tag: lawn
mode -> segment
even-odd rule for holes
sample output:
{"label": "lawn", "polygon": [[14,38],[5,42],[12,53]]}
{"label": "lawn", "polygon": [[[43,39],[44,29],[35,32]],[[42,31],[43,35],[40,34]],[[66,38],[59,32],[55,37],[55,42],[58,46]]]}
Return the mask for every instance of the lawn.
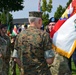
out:
{"label": "lawn", "polygon": [[72,75],[76,75],[76,68],[73,61],[72,62]]}
{"label": "lawn", "polygon": [[[17,64],[16,66],[16,75],[20,75],[19,69]],[[13,75],[11,73],[11,69],[10,67],[9,75]]]}
{"label": "lawn", "polygon": [[[76,75],[76,68],[73,61],[72,62],[72,75]],[[19,75],[20,75],[20,73],[17,65],[16,68],[16,74]],[[11,73],[8,74],[11,75]]]}

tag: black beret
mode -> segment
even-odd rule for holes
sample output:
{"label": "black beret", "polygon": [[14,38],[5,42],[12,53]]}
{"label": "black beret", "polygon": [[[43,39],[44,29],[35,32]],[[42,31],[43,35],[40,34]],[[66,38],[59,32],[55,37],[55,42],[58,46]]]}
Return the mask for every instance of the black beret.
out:
{"label": "black beret", "polygon": [[52,17],[49,19],[49,23],[52,22],[57,22],[59,20],[56,18]]}
{"label": "black beret", "polygon": [[1,29],[5,27],[7,27],[7,24],[1,24],[0,26],[0,30]]}

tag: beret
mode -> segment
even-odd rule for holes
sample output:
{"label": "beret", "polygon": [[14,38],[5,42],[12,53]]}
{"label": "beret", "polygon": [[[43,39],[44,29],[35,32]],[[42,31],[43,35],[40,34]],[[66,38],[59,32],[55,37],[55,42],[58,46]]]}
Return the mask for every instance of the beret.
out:
{"label": "beret", "polygon": [[52,17],[49,19],[49,23],[52,22],[57,22],[59,20],[56,18]]}

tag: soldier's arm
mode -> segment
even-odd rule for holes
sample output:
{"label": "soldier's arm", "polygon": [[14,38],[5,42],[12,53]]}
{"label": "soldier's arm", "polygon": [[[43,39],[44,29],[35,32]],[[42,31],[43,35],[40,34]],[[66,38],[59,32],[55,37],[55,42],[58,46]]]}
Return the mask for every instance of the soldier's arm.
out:
{"label": "soldier's arm", "polygon": [[14,59],[14,60],[18,65],[21,71],[21,75],[24,75],[24,72],[23,65],[20,58],[21,58],[21,51],[20,53],[21,48],[20,50],[21,46],[20,47],[21,43],[20,45],[21,41],[21,37],[20,39],[19,35],[17,35],[14,46],[14,51],[12,56]]}
{"label": "soldier's arm", "polygon": [[19,58],[18,57],[18,53],[16,49],[14,49],[12,57],[16,63],[17,63],[20,68],[21,66],[21,62]]}
{"label": "soldier's arm", "polygon": [[18,65],[21,71],[21,75],[24,75],[24,71],[23,66],[21,61],[18,57],[18,53],[16,49],[14,49],[12,57],[14,60]]}
{"label": "soldier's arm", "polygon": [[54,60],[54,52],[51,50],[47,50],[47,52],[46,50],[44,54],[47,64],[52,64]]}
{"label": "soldier's arm", "polygon": [[52,49],[52,42],[48,33],[45,33],[44,36],[43,40],[44,44],[44,57],[46,60],[47,64],[52,64],[54,60],[55,54],[54,56],[54,51]]}

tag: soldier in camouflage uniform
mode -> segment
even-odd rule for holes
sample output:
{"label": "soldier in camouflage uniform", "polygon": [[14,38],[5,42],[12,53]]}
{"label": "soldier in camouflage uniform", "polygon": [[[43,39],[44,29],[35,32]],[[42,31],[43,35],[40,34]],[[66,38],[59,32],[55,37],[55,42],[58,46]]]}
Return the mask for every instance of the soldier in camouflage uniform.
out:
{"label": "soldier in camouflage uniform", "polygon": [[7,34],[7,25],[6,24],[3,24],[0,26],[1,32],[0,31],[1,35],[0,34],[1,38],[2,38],[6,40],[7,44],[7,46],[6,57],[4,58],[5,60],[6,72],[7,70],[6,75],[8,75],[9,71],[9,66],[10,56],[11,52],[10,47],[11,44],[10,39],[7,35],[6,32]]}
{"label": "soldier in camouflage uniform", "polygon": [[[30,27],[23,31],[19,34],[17,36],[15,43],[14,52],[12,57],[15,57],[16,58],[16,62],[20,65],[21,65],[22,68],[20,69],[22,70],[23,67],[24,73],[23,75],[51,75],[49,68],[47,64],[48,62],[48,64],[52,64],[52,63],[54,59],[54,55],[51,45],[52,45],[50,41],[50,38],[48,33],[43,31],[43,30],[40,29],[42,24],[42,19],[40,17],[42,16],[42,12],[29,12],[29,17]],[[20,60],[22,61],[20,63],[18,60],[18,54],[20,59],[21,58]]]}
{"label": "soldier in camouflage uniform", "polygon": [[7,45],[7,41],[4,39],[0,37],[0,75],[7,75],[6,66],[6,61],[5,63],[6,59],[5,60],[6,57]]}
{"label": "soldier in camouflage uniform", "polygon": [[[55,51],[55,57],[54,61],[51,66],[50,70],[51,70],[52,75],[72,75],[69,68],[68,63],[68,59],[65,57],[61,55]],[[57,19],[53,17],[51,17],[49,21],[49,25],[48,26],[47,31],[49,34],[51,30],[52,30],[55,25],[57,21]]]}

